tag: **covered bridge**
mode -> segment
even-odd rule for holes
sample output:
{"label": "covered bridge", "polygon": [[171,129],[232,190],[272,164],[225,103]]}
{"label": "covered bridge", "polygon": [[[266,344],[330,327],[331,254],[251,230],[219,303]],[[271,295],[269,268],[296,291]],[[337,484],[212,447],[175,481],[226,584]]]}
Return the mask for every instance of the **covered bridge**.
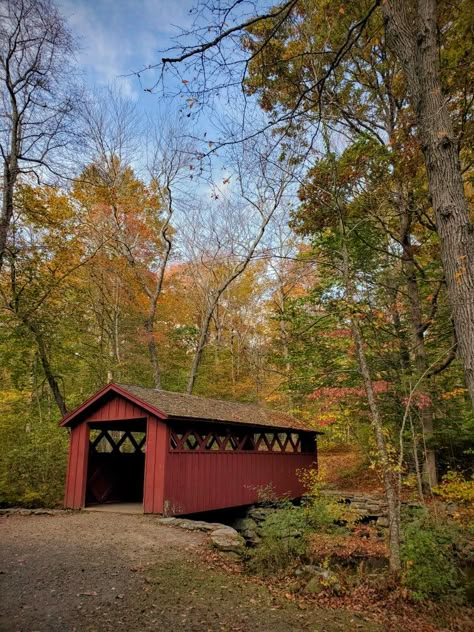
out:
{"label": "covered bridge", "polygon": [[65,498],[65,507],[76,509],[90,505],[111,502],[142,502],[144,512],[172,515],[193,513],[249,504],[257,501],[262,490],[271,488],[278,497],[299,497],[304,491],[298,475],[299,469],[316,467],[316,434],[290,415],[253,406],[128,385],[110,383],[75,410],[63,418],[60,424],[71,429]]}

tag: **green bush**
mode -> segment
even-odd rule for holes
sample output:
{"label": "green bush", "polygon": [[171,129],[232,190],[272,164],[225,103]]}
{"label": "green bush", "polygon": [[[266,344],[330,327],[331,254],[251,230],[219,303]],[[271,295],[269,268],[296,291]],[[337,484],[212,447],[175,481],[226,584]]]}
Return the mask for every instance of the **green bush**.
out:
{"label": "green bush", "polygon": [[354,511],[344,503],[339,503],[336,499],[320,496],[316,496],[310,498],[303,508],[307,523],[312,532],[329,533],[348,533],[348,528],[355,523],[357,516]]}
{"label": "green bush", "polygon": [[441,523],[431,516],[426,510],[403,528],[402,559],[403,565],[402,582],[415,600],[422,600],[430,598],[437,598],[458,592],[461,585],[461,576],[457,564],[456,545],[460,542],[461,534],[457,526],[445,520]]}
{"label": "green bush", "polygon": [[31,507],[54,506],[61,503],[63,497],[67,455],[68,437],[64,429],[58,428],[56,420],[39,419],[30,413],[26,406],[8,406],[4,405],[0,422],[0,506],[18,506]]}
{"label": "green bush", "polygon": [[307,555],[309,544],[309,536],[318,533],[349,533],[348,529],[344,525],[350,522],[353,518],[345,505],[337,503],[334,499],[319,496],[310,498],[301,506],[295,506],[289,501],[284,501],[277,504],[276,511],[270,513],[263,523],[259,534],[261,539],[258,545],[251,554],[250,567],[252,571],[267,574],[273,573],[292,565],[299,559]]}
{"label": "green bush", "polygon": [[275,572],[288,566],[305,553],[306,545],[305,537],[308,527],[307,518],[301,507],[295,507],[289,502],[283,502],[276,511],[268,515],[262,525],[260,534],[261,540],[251,555],[250,566],[251,570],[265,574]]}

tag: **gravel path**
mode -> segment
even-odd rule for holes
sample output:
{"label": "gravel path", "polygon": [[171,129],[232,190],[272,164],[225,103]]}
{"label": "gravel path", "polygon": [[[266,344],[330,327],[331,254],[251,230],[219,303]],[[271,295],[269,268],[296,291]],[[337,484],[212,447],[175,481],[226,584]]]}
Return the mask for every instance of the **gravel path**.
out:
{"label": "gravel path", "polygon": [[196,551],[208,541],[204,534],[159,525],[153,517],[106,513],[64,513],[48,516],[26,516],[12,515],[0,517],[0,630],[7,632],[77,631],[98,632],[113,630],[182,632],[263,631],[282,632],[305,630],[311,631],[374,630],[378,628],[347,612],[327,611],[300,612],[288,604],[278,605],[265,587],[257,586],[222,570],[210,568],[200,558]]}
{"label": "gravel path", "polygon": [[[160,526],[152,519],[141,516],[86,512],[58,514],[53,516],[9,516],[0,518],[0,630],[45,630],[108,629],[117,624],[125,625],[135,620],[144,582],[143,572],[150,566],[158,563],[165,557],[167,561],[181,555],[203,543],[205,536]],[[155,615],[153,610],[146,610],[143,614],[144,623]]]}

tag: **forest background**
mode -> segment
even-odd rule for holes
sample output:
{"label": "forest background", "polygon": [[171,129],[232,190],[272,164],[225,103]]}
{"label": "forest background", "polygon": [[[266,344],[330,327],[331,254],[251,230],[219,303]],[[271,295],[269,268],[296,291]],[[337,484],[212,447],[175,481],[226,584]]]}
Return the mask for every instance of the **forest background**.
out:
{"label": "forest background", "polygon": [[[154,116],[143,116],[130,100],[112,88],[88,93],[77,74],[75,41],[54,5],[36,0],[11,0],[2,3],[2,229],[0,351],[1,356],[0,495],[2,504],[55,504],[61,501],[68,436],[56,426],[60,417],[109,380],[270,406],[290,412],[324,434],[320,450],[357,452],[360,466],[382,476],[381,454],[374,431],[374,409],[386,444],[386,456],[405,487],[424,499],[450,470],[471,477],[474,416],[456,338],[440,253],[440,241],[415,120],[401,66],[385,44],[382,18],[364,3],[300,2],[296,13],[276,35],[272,19],[241,30],[234,44],[251,57],[238,102],[229,80],[223,93],[208,81],[197,88],[189,67],[171,81],[171,106],[161,96]],[[446,92],[468,201],[472,201],[472,82],[469,59],[473,20],[470,2],[438,3],[439,52],[442,83]],[[288,126],[286,112],[295,110],[303,87],[324,71],[326,61],[314,51],[342,42],[363,13],[367,27],[325,79],[324,91]],[[203,3],[195,23],[209,25],[209,6]],[[221,104],[220,115],[201,119],[206,106]],[[161,87],[134,77],[151,97]],[[234,51],[220,68],[228,71]],[[239,103],[245,104],[245,130]]]}

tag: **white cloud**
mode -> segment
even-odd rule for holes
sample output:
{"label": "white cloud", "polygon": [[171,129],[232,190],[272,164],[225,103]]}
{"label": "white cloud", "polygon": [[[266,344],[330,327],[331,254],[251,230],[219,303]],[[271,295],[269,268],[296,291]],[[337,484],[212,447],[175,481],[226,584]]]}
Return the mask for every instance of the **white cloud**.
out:
{"label": "white cloud", "polygon": [[89,82],[101,85],[115,83],[125,96],[135,100],[143,93],[136,77],[127,75],[157,61],[159,49],[170,47],[172,36],[178,33],[175,25],[189,26],[189,10],[195,0],[61,0],[59,7],[75,35],[79,38],[81,50],[78,56],[78,62],[83,69]]}

